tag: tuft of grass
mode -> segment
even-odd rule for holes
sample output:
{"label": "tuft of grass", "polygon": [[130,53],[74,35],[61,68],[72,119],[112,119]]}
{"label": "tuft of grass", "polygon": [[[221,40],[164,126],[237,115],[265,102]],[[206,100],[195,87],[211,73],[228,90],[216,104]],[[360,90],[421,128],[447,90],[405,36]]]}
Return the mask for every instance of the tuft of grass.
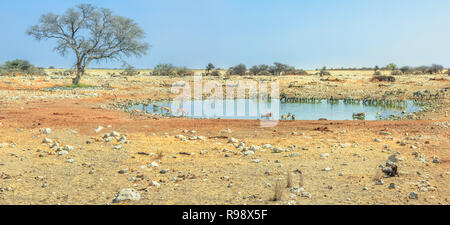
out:
{"label": "tuft of grass", "polygon": [[287,177],[287,183],[286,187],[288,188],[292,188],[293,186],[293,181],[291,172],[288,172]]}
{"label": "tuft of grass", "polygon": [[304,177],[302,172],[300,172],[299,177],[299,187],[304,187]]}
{"label": "tuft of grass", "polygon": [[96,86],[80,83],[78,84],[71,84],[63,87],[78,88],[85,88],[94,87]]}
{"label": "tuft of grass", "polygon": [[162,151],[163,150],[158,150],[157,153],[156,159],[161,160],[163,158],[164,154]]}
{"label": "tuft of grass", "polygon": [[280,181],[278,181],[275,186],[274,193],[274,198],[273,196],[272,201],[280,201],[282,198],[282,190],[283,192],[282,186]]}

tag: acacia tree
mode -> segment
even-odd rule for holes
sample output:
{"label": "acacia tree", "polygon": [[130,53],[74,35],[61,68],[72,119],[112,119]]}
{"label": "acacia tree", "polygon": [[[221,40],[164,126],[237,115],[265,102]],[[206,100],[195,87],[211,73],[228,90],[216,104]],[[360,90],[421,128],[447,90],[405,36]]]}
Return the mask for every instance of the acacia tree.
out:
{"label": "acacia tree", "polygon": [[87,67],[92,61],[96,62],[112,60],[122,60],[123,57],[138,56],[146,55],[149,45],[141,40],[146,37],[144,32],[133,20],[115,15],[108,9],[95,7],[89,4],[82,4],[67,10],[63,15],[56,15],[52,13],[42,15],[39,24],[32,26],[26,32],[37,40],[56,39],[57,45],[54,50],[65,56],[70,50],[76,55],[76,62],[74,66],[76,69],[76,76],[72,79],[72,83],[77,85],[84,74]]}

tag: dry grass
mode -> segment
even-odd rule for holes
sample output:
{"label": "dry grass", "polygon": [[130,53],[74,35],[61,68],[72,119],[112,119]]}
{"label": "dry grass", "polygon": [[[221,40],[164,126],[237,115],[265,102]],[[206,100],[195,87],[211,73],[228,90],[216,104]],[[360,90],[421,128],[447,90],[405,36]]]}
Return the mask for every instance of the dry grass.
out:
{"label": "dry grass", "polygon": [[300,172],[299,177],[299,184],[298,182],[299,186],[300,187],[304,187],[304,177],[302,172]]}
{"label": "dry grass", "polygon": [[282,197],[282,195],[283,191],[282,186],[280,181],[277,181],[275,186],[274,193],[274,198],[273,196],[272,201],[281,201]]}
{"label": "dry grass", "polygon": [[293,173],[289,172],[287,174],[287,188],[292,188],[293,186],[293,181],[292,174]]}
{"label": "dry grass", "polygon": [[161,160],[164,156],[164,154],[162,150],[158,150],[157,153],[156,157],[155,158],[159,160]]}

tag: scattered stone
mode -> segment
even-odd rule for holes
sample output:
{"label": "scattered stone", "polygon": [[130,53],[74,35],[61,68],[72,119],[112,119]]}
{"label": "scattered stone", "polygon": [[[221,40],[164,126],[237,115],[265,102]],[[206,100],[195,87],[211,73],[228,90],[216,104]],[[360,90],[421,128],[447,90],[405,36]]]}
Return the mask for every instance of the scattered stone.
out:
{"label": "scattered stone", "polygon": [[380,133],[378,134],[383,135],[389,135],[390,133],[386,131],[380,131]]}
{"label": "scattered stone", "polygon": [[330,171],[332,169],[327,167],[322,170],[324,171]]}
{"label": "scattered stone", "polygon": [[383,185],[384,183],[385,182],[381,179],[380,179],[376,181],[376,185]]}
{"label": "scattered stone", "polygon": [[280,153],[284,151],[281,147],[275,147],[274,149],[273,147],[273,152],[276,153]]}
{"label": "scattered stone", "polygon": [[311,198],[311,194],[308,192],[304,191],[302,192],[301,193],[301,197],[310,198]]}
{"label": "scattered stone", "polygon": [[64,150],[63,151],[59,151],[58,154],[59,155],[65,155],[69,154],[69,152]]}
{"label": "scattered stone", "polygon": [[437,164],[441,162],[440,161],[438,157],[437,156],[433,156],[432,159],[433,159],[432,162]]}
{"label": "scattered stone", "polygon": [[76,160],[72,159],[68,159],[69,160],[65,160],[67,161],[65,162],[72,163]]}
{"label": "scattered stone", "polygon": [[265,144],[261,147],[264,149],[272,149],[272,145],[270,144]]}
{"label": "scattered stone", "polygon": [[228,128],[223,130],[222,129],[221,133],[231,133],[232,131],[232,130]]}
{"label": "scattered stone", "polygon": [[46,144],[52,143],[52,140],[48,138],[44,138],[42,141],[42,143],[48,143]]}
{"label": "scattered stone", "polygon": [[169,172],[171,170],[167,169],[163,169],[159,172],[162,174],[165,174]]}
{"label": "scattered stone", "polygon": [[223,156],[227,157],[231,157],[233,155],[229,153],[227,153]]}
{"label": "scattered stone", "polygon": [[254,155],[255,153],[252,151],[245,151],[244,154],[246,156],[250,155]]}
{"label": "scattered stone", "polygon": [[71,151],[75,148],[69,145],[65,145],[63,149],[66,151],[70,152]]}
{"label": "scattered stone", "polygon": [[122,149],[122,145],[116,145],[115,144],[114,149],[118,150]]}
{"label": "scattered stone", "polygon": [[113,203],[117,203],[123,201],[139,201],[141,197],[139,192],[131,188],[126,188],[128,189],[123,189],[119,191],[115,198],[113,199]]}
{"label": "scattered stone", "polygon": [[259,159],[253,159],[252,162],[257,163],[261,162],[261,160]]}
{"label": "scattered stone", "polygon": [[250,147],[250,151],[256,152],[257,151],[261,148],[260,147],[255,145],[251,145]]}
{"label": "scattered stone", "polygon": [[409,194],[409,198],[412,199],[418,199],[418,194],[416,192],[412,192]]}
{"label": "scattered stone", "polygon": [[51,134],[52,131],[51,128],[45,128],[45,130],[44,128],[42,132],[47,135],[50,134]]}
{"label": "scattered stone", "polygon": [[159,188],[161,185],[156,181],[151,181],[150,184],[150,186],[153,186]]}
{"label": "scattered stone", "polygon": [[124,174],[128,172],[128,169],[122,169],[117,172],[120,174]]}
{"label": "scattered stone", "polygon": [[99,126],[93,131],[96,133],[98,133],[104,129],[104,127],[100,126]]}
{"label": "scattered stone", "polygon": [[233,144],[238,143],[238,140],[232,137],[231,136],[228,140],[228,143],[232,143]]}
{"label": "scattered stone", "polygon": [[390,183],[389,185],[389,189],[395,189],[396,186],[395,183]]}
{"label": "scattered stone", "polygon": [[157,162],[153,162],[149,164],[146,166],[150,168],[153,167],[159,167],[159,164]]}
{"label": "scattered stone", "polygon": [[374,141],[379,143],[383,141],[381,139],[375,138]]}

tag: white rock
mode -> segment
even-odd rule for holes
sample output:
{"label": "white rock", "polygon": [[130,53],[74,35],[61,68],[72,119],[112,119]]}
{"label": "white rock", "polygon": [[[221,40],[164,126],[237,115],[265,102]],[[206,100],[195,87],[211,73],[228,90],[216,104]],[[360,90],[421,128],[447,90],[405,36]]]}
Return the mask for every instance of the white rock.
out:
{"label": "white rock", "polygon": [[44,134],[51,134],[52,131],[51,128],[45,128],[43,131]]}
{"label": "white rock", "polygon": [[119,191],[115,198],[113,199],[113,203],[115,203],[123,201],[139,201],[141,197],[139,192],[131,188],[127,188]]}
{"label": "white rock", "polygon": [[42,143],[52,143],[52,140],[48,138],[44,138],[42,141]]}
{"label": "white rock", "polygon": [[99,126],[93,131],[96,133],[98,133],[104,129],[104,127],[100,126]]}
{"label": "white rock", "polygon": [[157,181],[151,181],[150,185],[158,188],[161,186]]}

